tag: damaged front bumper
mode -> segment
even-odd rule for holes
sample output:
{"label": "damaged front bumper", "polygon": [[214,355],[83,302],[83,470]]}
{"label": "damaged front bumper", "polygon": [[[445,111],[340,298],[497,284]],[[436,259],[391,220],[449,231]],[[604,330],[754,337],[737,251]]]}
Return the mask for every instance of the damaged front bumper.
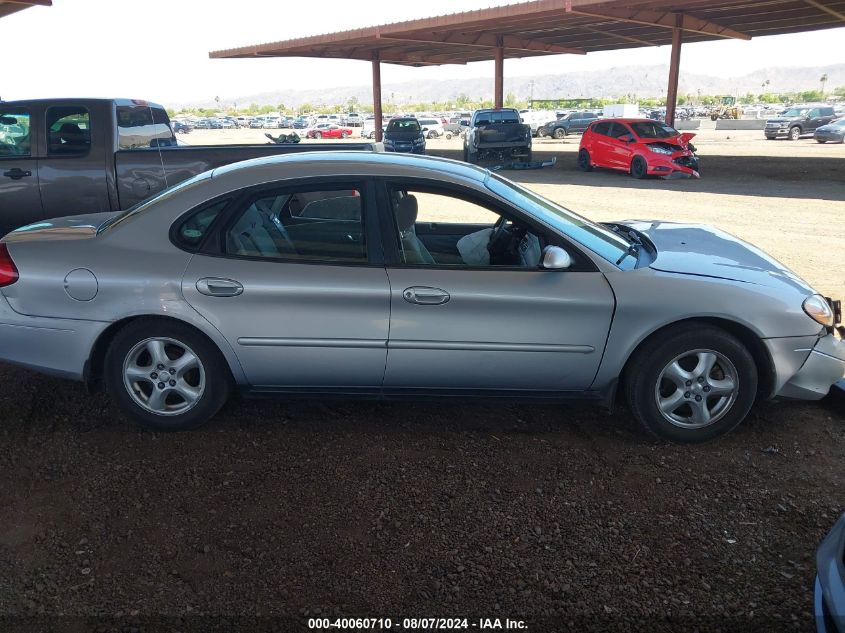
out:
{"label": "damaged front bumper", "polygon": [[[810,348],[795,349],[794,353],[806,355],[804,361],[794,374],[778,389],[776,395],[780,397],[808,400],[817,400],[826,396],[829,392],[832,385],[843,379],[845,375],[845,342],[843,338],[844,328],[840,326],[831,332],[817,339],[816,343]],[[773,345],[769,344],[771,351]]]}
{"label": "damaged front bumper", "polygon": [[648,174],[666,179],[691,178],[700,178],[700,169],[698,157],[693,154],[681,153],[677,153],[672,156],[664,156],[660,155],[648,158]]}

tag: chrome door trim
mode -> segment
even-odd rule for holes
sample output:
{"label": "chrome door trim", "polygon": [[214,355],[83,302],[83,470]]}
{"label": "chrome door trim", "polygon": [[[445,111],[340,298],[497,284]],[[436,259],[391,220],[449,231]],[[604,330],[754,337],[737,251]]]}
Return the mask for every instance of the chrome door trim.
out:
{"label": "chrome door trim", "polygon": [[588,354],[595,352],[594,346],[583,345],[508,343],[461,341],[433,341],[401,340],[391,339],[387,345],[388,349],[454,350],[481,351],[533,352],[571,353]]}
{"label": "chrome door trim", "polygon": [[286,338],[260,337],[242,337],[237,339],[238,344],[244,346],[289,347],[341,348],[384,349],[387,345],[387,340],[349,339]]}

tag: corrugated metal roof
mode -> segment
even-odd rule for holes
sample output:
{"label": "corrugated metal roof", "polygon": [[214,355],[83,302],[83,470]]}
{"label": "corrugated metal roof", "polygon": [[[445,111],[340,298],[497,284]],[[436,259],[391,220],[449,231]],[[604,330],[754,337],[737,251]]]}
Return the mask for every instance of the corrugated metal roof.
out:
{"label": "corrugated metal roof", "polygon": [[845,0],[618,0],[538,0],[485,9],[211,52],[211,58],[287,57],[313,57],[370,60],[377,58],[384,62],[415,66],[457,64],[494,59],[494,50],[501,44],[506,58],[513,58],[565,53],[580,54],[599,51],[670,44],[677,15],[681,14],[685,43],[732,38],[745,39],[760,36],[792,33],[845,26]]}

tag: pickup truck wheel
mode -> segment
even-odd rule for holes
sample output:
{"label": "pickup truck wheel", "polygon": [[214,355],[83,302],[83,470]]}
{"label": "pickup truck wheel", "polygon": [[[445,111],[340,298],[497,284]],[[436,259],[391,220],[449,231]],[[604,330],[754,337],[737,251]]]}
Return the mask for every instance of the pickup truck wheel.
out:
{"label": "pickup truck wheel", "polygon": [[672,330],[663,336],[654,337],[642,345],[629,360],[622,383],[624,394],[633,414],[649,432],[663,439],[675,442],[703,442],[724,435],[743,421],[755,400],[758,380],[755,362],[746,347],[732,335],[718,328],[700,322]]}
{"label": "pickup truck wheel", "polygon": [[560,140],[565,138],[566,137],[566,133],[565,129],[561,128],[556,128],[553,132],[553,137],[556,139]]}
{"label": "pickup truck wheel", "polygon": [[212,418],[227,400],[232,387],[231,375],[225,359],[215,345],[196,330],[186,324],[159,319],[148,319],[132,322],[116,334],[107,351],[104,366],[104,376],[106,388],[123,414],[146,428],[162,431],[179,431],[195,428]]}
{"label": "pickup truck wheel", "polygon": [[635,156],[631,164],[630,172],[631,176],[637,179],[644,179],[647,175],[647,171],[648,169],[646,160],[640,156]]}
{"label": "pickup truck wheel", "polygon": [[798,126],[794,126],[789,129],[789,139],[793,141],[799,140],[802,132],[801,128]]}
{"label": "pickup truck wheel", "polygon": [[586,149],[581,149],[578,154],[578,158],[577,160],[579,169],[583,171],[588,172],[592,170],[591,159],[589,153]]}

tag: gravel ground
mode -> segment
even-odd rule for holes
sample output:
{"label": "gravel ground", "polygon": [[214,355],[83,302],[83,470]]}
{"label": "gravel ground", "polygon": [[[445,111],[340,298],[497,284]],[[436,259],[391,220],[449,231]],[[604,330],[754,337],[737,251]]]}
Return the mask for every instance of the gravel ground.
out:
{"label": "gravel ground", "polygon": [[[706,446],[684,447],[656,443],[641,433],[627,412],[561,406],[235,401],[204,430],[178,436],[141,432],[113,413],[107,396],[87,396],[81,386],[0,365],[0,431],[5,450],[0,451],[0,631],[214,631],[307,630],[307,617],[362,616],[393,619],[395,630],[403,617],[468,617],[470,628],[482,618],[525,619],[529,631],[813,631],[812,598],[815,547],[845,507],[842,464],[845,453],[845,415],[831,404],[763,403],[731,436]],[[812,172],[809,184],[794,175],[795,157],[769,155],[758,181],[745,180],[742,160],[713,154],[710,180],[654,182],[649,188],[614,174],[594,174],[589,188],[566,167],[518,176],[582,212],[590,207],[619,218],[657,204],[681,217],[712,212],[720,224],[771,239],[765,249],[794,255],[796,269],[829,292],[840,290],[842,240],[816,223],[844,210],[840,151],[819,163],[841,170]],[[807,241],[790,238],[790,214]],[[563,164],[572,141],[559,144]],[[787,144],[761,144],[777,154]],[[734,202],[747,212],[730,217]]]}

